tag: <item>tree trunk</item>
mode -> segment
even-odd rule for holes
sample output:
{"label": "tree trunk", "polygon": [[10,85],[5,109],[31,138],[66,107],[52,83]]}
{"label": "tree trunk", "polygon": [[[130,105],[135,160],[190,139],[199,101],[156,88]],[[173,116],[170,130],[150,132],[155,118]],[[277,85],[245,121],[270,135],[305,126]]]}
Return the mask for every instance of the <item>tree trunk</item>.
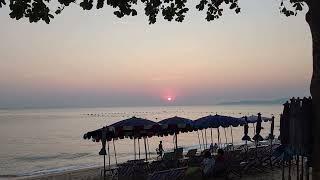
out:
{"label": "tree trunk", "polygon": [[314,139],[313,144],[313,154],[312,161],[313,169],[312,176],[314,180],[320,179],[320,122],[320,0],[309,0],[307,3],[309,7],[309,10],[306,16],[306,20],[309,24],[312,36],[313,52],[313,71],[310,89],[311,94],[313,101],[313,108],[314,116],[313,129],[314,127],[313,134]]}

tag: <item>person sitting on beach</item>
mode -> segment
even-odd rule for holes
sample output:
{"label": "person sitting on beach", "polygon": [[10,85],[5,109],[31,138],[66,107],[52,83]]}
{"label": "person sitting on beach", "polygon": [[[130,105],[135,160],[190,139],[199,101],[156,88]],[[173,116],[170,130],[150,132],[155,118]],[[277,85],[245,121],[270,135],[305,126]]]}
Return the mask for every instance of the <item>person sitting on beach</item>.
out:
{"label": "person sitting on beach", "polygon": [[225,160],[224,154],[224,150],[222,149],[218,149],[218,152],[216,157],[216,161],[219,162],[224,162]]}
{"label": "person sitting on beach", "polygon": [[227,164],[225,159],[224,152],[222,149],[218,149],[217,154],[215,158],[215,165],[213,174],[218,177],[220,176],[224,176],[226,174],[227,170]]}
{"label": "person sitting on beach", "polygon": [[201,164],[202,172],[204,177],[208,177],[212,176],[215,164],[215,161],[213,157],[212,159],[211,153],[209,151],[205,151],[204,156],[204,158]]}
{"label": "person sitting on beach", "polygon": [[218,147],[217,143],[214,144],[214,146],[212,142],[210,145],[210,152],[212,153],[217,152],[215,151],[219,148]]}
{"label": "person sitting on beach", "polygon": [[209,150],[212,154],[214,150],[213,147],[213,143],[211,143],[209,149]]}
{"label": "person sitting on beach", "polygon": [[158,149],[156,149],[157,153],[159,156],[159,157],[163,157],[162,156],[164,150],[163,149],[162,141],[161,140],[158,146]]}

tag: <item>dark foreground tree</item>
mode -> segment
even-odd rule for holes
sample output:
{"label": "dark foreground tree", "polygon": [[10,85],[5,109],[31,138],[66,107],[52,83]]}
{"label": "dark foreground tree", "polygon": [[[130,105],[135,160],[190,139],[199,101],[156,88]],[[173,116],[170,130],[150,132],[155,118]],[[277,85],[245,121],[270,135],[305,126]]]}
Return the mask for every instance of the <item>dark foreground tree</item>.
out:
{"label": "dark foreground tree", "polygon": [[[49,24],[51,19],[53,19],[55,15],[61,14],[66,8],[72,4],[78,5],[84,10],[91,10],[94,6],[98,9],[102,8],[105,6],[110,6],[115,9],[114,14],[115,15],[120,18],[126,16],[134,16],[138,14],[134,6],[139,3],[143,4],[145,13],[148,18],[150,25],[156,22],[158,14],[161,13],[163,18],[169,21],[174,20],[180,22],[184,21],[185,15],[189,10],[186,6],[187,0],[102,0],[59,0],[55,1],[51,0],[0,0],[0,8],[4,6],[8,5],[10,9],[10,17],[18,20],[24,18],[28,18],[30,22],[44,21]],[[287,16],[295,15],[304,8],[309,8],[306,18],[307,23],[309,24],[312,36],[313,50],[313,71],[310,90],[313,100],[313,106],[315,114],[314,131],[313,179],[320,179],[320,96],[320,0],[279,0],[280,4],[280,12]],[[211,21],[220,18],[223,14],[223,7],[227,7],[237,13],[241,10],[238,4],[238,0],[198,0],[199,4],[195,7],[200,11],[206,11],[206,20]]]}

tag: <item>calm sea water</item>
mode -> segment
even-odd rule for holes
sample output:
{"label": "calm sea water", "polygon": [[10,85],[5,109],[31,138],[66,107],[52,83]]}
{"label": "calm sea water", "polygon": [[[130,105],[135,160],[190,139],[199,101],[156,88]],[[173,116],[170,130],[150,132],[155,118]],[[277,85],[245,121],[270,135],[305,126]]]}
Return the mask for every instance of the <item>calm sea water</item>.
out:
{"label": "calm sea water", "polygon": [[[0,110],[0,176],[9,175],[29,175],[42,174],[102,165],[103,163],[102,158],[98,154],[101,147],[100,143],[96,143],[82,138],[84,133],[132,116],[147,118],[156,121],[169,117],[178,116],[194,119],[211,114],[229,115],[238,117],[246,115],[256,114],[260,112],[265,116],[270,116],[274,114],[276,118],[276,123],[275,134],[279,134],[279,115],[282,110],[281,105],[270,105],[242,106],[238,105],[236,106],[192,106],[180,107],[176,106],[160,107],[136,107],[114,108],[93,108],[61,109],[33,109],[11,110]],[[133,158],[133,141],[128,139],[115,141],[115,146],[119,163]],[[193,147],[199,145],[197,133],[194,132],[186,134],[179,134],[178,139],[178,145],[187,148]],[[163,141],[165,150],[171,150],[173,147],[173,138],[169,136],[167,137],[155,137],[149,139],[150,151],[154,152],[160,140]],[[241,139],[243,135],[243,127],[232,128],[235,143],[241,143]],[[263,123],[262,135],[265,136],[269,133],[270,123]],[[110,143],[111,155],[111,163],[115,162],[113,147]],[[226,129],[227,137],[227,141],[231,142],[231,129]],[[217,143],[217,131],[213,129],[213,141]],[[141,158],[143,158],[144,148],[141,140]],[[211,140],[210,131],[207,130],[208,144]],[[222,141],[225,142],[224,130],[221,130]],[[252,125],[248,134],[252,137],[253,131]]]}

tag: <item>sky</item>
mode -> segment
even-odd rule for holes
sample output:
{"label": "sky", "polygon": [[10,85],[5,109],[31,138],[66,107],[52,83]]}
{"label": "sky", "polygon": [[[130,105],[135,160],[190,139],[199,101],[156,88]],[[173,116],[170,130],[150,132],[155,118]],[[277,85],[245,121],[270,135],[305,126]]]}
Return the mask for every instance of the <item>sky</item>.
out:
{"label": "sky", "polygon": [[75,6],[67,8],[48,25],[42,22],[30,24],[25,20],[17,21],[9,18],[8,7],[0,9],[1,36],[0,51],[0,108],[22,107],[109,106],[187,105],[207,105],[225,101],[287,98],[294,96],[308,96],[312,66],[311,35],[305,19],[305,11],[294,17],[288,18],[279,13],[279,0],[241,0],[239,4],[242,10],[239,15],[225,8],[223,18],[210,22],[205,21],[205,12],[198,12],[195,8],[195,2],[189,0],[188,6],[190,10],[183,23],[164,21],[160,15],[156,24],[149,25],[146,17],[139,6],[138,16],[119,19],[114,16],[112,8],[104,8],[100,10],[84,11]]}

